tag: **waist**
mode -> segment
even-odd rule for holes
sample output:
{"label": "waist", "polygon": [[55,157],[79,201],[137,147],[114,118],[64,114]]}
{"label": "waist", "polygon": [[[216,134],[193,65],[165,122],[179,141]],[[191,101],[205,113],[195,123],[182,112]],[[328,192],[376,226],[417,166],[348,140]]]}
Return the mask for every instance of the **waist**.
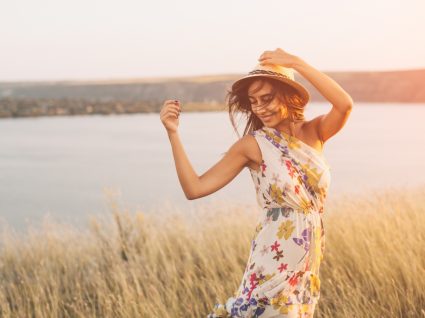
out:
{"label": "waist", "polygon": [[321,225],[322,221],[322,213],[320,213],[320,210],[316,210],[311,209],[306,212],[304,209],[299,208],[295,208],[287,206],[282,207],[272,207],[264,210],[264,212],[260,214],[257,223],[262,223],[263,225],[275,223],[284,220],[290,220],[297,224],[310,224],[316,226]]}
{"label": "waist", "polygon": [[278,207],[270,207],[265,209],[266,213],[277,213],[279,212],[284,214],[287,213],[300,213],[305,215],[314,214],[319,214],[319,215],[323,214],[323,208],[319,208],[308,206],[310,207],[299,207],[285,206],[282,206]]}

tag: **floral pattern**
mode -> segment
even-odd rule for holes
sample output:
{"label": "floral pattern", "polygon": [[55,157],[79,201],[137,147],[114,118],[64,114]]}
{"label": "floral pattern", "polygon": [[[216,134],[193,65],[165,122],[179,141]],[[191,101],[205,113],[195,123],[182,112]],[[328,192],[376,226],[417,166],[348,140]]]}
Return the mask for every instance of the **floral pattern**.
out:
{"label": "floral pattern", "polygon": [[264,213],[260,214],[254,233],[249,257],[240,286],[225,304],[217,303],[206,318],[222,318],[237,317],[252,318],[285,317],[296,312],[299,317],[312,317],[314,308],[320,297],[320,285],[319,270],[325,247],[325,234],[322,219],[325,201],[330,182],[330,167],[323,154],[311,146],[298,139],[271,127],[263,127],[250,133],[256,139],[262,154],[262,161],[258,170],[248,168],[255,186],[258,204]]}

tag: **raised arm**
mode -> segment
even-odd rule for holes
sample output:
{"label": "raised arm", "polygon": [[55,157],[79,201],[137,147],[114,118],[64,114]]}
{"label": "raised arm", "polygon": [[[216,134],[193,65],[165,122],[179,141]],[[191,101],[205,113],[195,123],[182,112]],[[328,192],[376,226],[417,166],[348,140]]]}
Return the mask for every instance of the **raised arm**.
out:
{"label": "raised arm", "polygon": [[348,119],[353,107],[353,101],[350,95],[335,81],[330,77],[312,66],[298,56],[289,53],[279,48],[273,51],[266,51],[259,57],[260,64],[265,64],[270,63],[292,68],[298,72],[316,88],[322,96],[332,104],[332,109],[326,114],[321,115],[313,119],[312,122],[323,143],[342,129]]}
{"label": "raised arm", "polygon": [[298,56],[293,67],[296,70],[314,86],[324,98],[325,98],[332,104],[332,108],[327,114],[323,114],[315,118],[314,121],[316,129],[323,143],[342,129],[348,119],[353,107],[353,101],[351,97],[337,82],[327,75],[318,70],[300,58]]}
{"label": "raised arm", "polygon": [[215,192],[223,187],[236,177],[247,164],[249,160],[246,154],[248,136],[244,136],[233,144],[219,161],[201,176],[198,176],[191,164],[186,154],[180,139],[177,128],[178,122],[178,114],[180,107],[171,101],[166,101],[161,112],[161,119],[166,129],[171,145],[177,173],[180,183],[187,199],[191,200],[203,197],[207,195]]}

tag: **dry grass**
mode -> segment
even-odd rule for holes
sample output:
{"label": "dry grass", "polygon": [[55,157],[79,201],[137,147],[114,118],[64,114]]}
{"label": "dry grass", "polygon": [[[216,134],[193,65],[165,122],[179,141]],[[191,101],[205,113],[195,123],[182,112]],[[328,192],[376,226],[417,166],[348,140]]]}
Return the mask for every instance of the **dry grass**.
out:
{"label": "dry grass", "polygon": [[[258,210],[251,206],[236,206],[229,203],[210,206],[204,205],[195,210],[181,211],[172,207],[164,207],[161,211],[131,212],[119,208],[115,202],[111,201],[111,218],[91,218],[90,229],[85,231],[47,221],[41,229],[29,229],[23,238],[6,227],[1,231],[0,268],[0,317],[190,317],[203,318],[209,313],[216,301],[224,301],[239,285],[248,255]],[[344,197],[328,203],[325,218],[326,244],[325,257],[321,267],[322,293],[315,317],[425,317],[425,188],[420,188],[404,192],[395,190],[371,193],[363,197]]]}

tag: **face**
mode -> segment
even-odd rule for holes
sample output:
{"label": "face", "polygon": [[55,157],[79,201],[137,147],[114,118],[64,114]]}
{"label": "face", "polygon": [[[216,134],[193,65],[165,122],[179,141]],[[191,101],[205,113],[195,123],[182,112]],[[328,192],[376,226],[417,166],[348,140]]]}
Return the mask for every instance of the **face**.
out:
{"label": "face", "polygon": [[255,81],[250,86],[248,90],[248,96],[251,106],[251,111],[262,121],[265,126],[272,126],[281,121],[285,114],[284,112],[286,108],[282,104],[279,100],[275,90],[272,85],[267,82]]}

